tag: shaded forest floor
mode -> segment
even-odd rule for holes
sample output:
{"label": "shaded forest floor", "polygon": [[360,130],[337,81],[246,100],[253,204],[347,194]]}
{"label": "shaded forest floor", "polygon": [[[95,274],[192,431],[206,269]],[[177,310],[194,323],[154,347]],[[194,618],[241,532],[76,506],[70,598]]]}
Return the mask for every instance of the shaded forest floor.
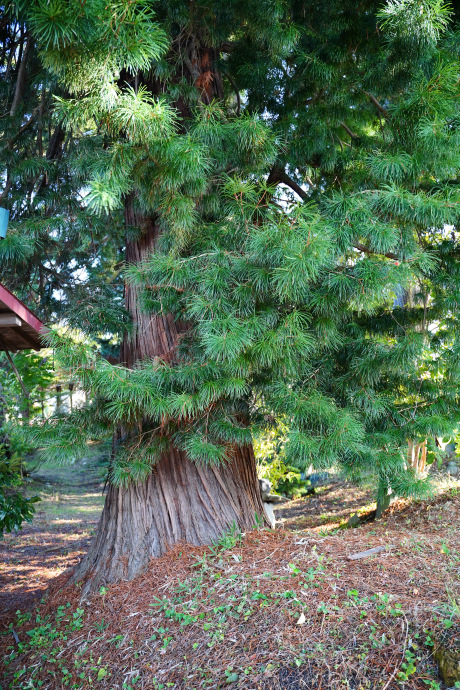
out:
{"label": "shaded forest floor", "polygon": [[[89,601],[81,601],[79,586],[66,586],[65,568],[74,564],[87,546],[103,502],[98,469],[79,464],[69,468],[42,468],[43,498],[37,522],[2,543],[2,577],[6,579],[0,641],[0,656],[6,663],[0,682],[2,688],[72,688],[79,690],[96,687],[106,690],[231,688],[262,690],[343,688],[393,690],[397,688],[442,688],[433,657],[433,645],[443,637],[453,646],[460,637],[460,485],[452,483],[432,499],[424,502],[396,501],[382,520],[344,531],[336,528],[351,512],[369,509],[370,493],[357,493],[341,483],[320,490],[314,497],[289,503],[278,512],[282,529],[253,531],[244,536],[228,535],[213,550],[181,545],[156,561],[138,578],[103,589]],[[346,556],[379,545],[386,549],[364,559],[349,561]],[[27,611],[29,601],[51,583],[51,588],[37,609]]]}
{"label": "shaded forest floor", "polygon": [[0,618],[12,610],[24,610],[43,595],[52,580],[68,568],[76,564],[87,548],[96,527],[104,503],[101,458],[100,449],[89,447],[88,456],[70,465],[63,466],[46,464],[40,467],[25,484],[25,492],[27,496],[38,495],[42,500],[36,504],[36,514],[31,524],[25,523],[19,532],[6,535],[0,542]]}

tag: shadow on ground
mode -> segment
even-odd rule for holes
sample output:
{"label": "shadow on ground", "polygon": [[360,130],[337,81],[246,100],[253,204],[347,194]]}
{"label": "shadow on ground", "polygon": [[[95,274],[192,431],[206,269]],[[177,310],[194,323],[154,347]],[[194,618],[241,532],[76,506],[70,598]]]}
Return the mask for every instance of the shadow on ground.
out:
{"label": "shadow on ground", "polygon": [[278,525],[289,530],[333,529],[355,512],[375,509],[374,492],[367,488],[359,488],[345,482],[335,481],[329,485],[318,488],[314,495],[292,501],[277,510],[275,514]]}
{"label": "shadow on ground", "polygon": [[39,495],[42,501],[37,504],[37,511],[32,523],[24,525],[17,533],[7,534],[0,543],[0,615],[19,609],[23,611],[33,604],[46,590],[52,580],[67,569],[75,565],[87,549],[98,522],[104,502],[103,456],[98,448],[91,448],[87,457],[64,466],[42,465],[26,484],[26,495]]}

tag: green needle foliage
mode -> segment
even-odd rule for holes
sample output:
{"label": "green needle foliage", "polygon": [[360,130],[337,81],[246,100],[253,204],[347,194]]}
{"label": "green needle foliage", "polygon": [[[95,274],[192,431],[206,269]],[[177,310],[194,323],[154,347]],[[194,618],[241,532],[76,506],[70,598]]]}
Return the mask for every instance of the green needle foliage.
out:
{"label": "green needle foliage", "polygon": [[9,458],[5,455],[3,447],[0,445],[0,540],[4,534],[19,529],[24,521],[31,522],[35,512],[35,504],[41,499],[36,496],[28,498],[14,490],[21,482],[21,478],[18,469],[15,465],[15,458]]}
{"label": "green needle foliage", "polygon": [[[90,224],[103,223],[121,211],[127,198],[134,199],[138,212],[156,219],[163,230],[156,251],[125,270],[125,279],[138,289],[146,313],[171,315],[185,326],[172,358],[142,362],[132,369],[111,365],[83,345],[49,335],[62,363],[96,397],[89,408],[36,432],[46,447],[62,458],[92,435],[116,435],[111,481],[123,485],[144,479],[161,454],[173,443],[197,463],[222,463],[231,457],[234,446],[250,442],[253,432],[282,419],[288,426],[285,461],[299,469],[339,466],[354,480],[373,475],[382,497],[389,487],[402,496],[423,492],[427,485],[406,462],[407,444],[452,433],[459,420],[460,345],[458,339],[459,267],[458,232],[460,141],[459,23],[451,7],[436,0],[290,2],[202,2],[199,7],[180,0],[151,6],[143,2],[31,2],[19,7],[35,38],[43,64],[62,89],[53,112],[88,160],[71,183],[84,197],[84,214]],[[193,40],[215,71],[199,75],[187,52]],[[219,80],[220,96],[205,99],[207,80]]]}
{"label": "green needle foliage", "polygon": [[121,262],[123,256],[124,226],[118,215],[101,218],[90,212],[84,202],[86,181],[103,142],[100,137],[98,146],[82,137],[78,139],[66,128],[54,105],[54,100],[68,93],[66,87],[58,83],[55,74],[43,66],[34,32],[44,23],[44,16],[54,14],[65,34],[64,8],[54,3],[40,3],[40,17],[26,22],[22,5],[7,3],[0,8],[1,39],[0,70],[1,135],[0,166],[3,184],[0,205],[10,210],[10,220],[6,238],[0,241],[1,282],[25,301],[46,322],[55,322],[61,319],[96,336],[106,329],[116,333],[125,328],[129,318],[119,310],[122,297]]}

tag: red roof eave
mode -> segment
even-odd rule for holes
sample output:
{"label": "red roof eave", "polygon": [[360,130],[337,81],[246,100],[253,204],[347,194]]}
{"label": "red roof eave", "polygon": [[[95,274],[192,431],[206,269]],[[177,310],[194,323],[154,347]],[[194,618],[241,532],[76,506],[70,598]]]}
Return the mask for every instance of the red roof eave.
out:
{"label": "red roof eave", "polygon": [[20,318],[38,333],[40,333],[44,327],[44,325],[25,305],[6,288],[0,284],[0,300]]}

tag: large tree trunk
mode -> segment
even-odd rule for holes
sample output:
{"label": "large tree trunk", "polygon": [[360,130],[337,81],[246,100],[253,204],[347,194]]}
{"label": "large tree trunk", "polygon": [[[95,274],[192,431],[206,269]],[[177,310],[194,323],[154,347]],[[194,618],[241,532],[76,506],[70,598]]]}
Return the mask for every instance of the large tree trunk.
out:
{"label": "large tree trunk", "polygon": [[[194,464],[184,454],[173,447],[154,466],[152,473],[146,482],[125,488],[110,486],[97,533],[86,555],[74,572],[73,582],[87,578],[84,592],[93,591],[101,585],[123,578],[131,579],[145,567],[151,558],[161,555],[173,544],[184,541],[196,545],[205,545],[220,537],[224,531],[235,525],[245,531],[256,524],[256,515],[266,520],[258,482],[254,454],[251,446],[235,447],[232,461],[221,467]],[[139,360],[157,357],[173,358],[181,327],[169,316],[153,316],[140,311],[137,288],[127,284],[125,292],[126,305],[133,317],[136,332],[124,341],[122,349],[122,362],[130,368]],[[126,256],[128,262],[138,262],[154,249],[159,234],[155,220],[137,216],[129,199],[126,208],[126,223],[142,228],[141,237],[127,245]]]}
{"label": "large tree trunk", "polygon": [[[126,366],[132,368],[135,362],[156,357],[161,357],[169,359],[173,356],[180,331],[179,325],[175,323],[171,315],[161,316],[147,314],[140,309],[138,289],[130,284],[125,285],[125,306],[132,316],[134,327],[134,332],[125,338],[121,350],[121,362]],[[135,212],[133,208],[134,199],[130,198],[126,201],[125,214],[125,219],[128,226],[141,228],[141,235],[136,241],[128,242],[126,248],[125,259],[127,264],[138,263],[147,257],[149,253],[155,251],[156,244],[159,236],[158,227],[154,219],[146,217]]]}
{"label": "large tree trunk", "polygon": [[183,542],[199,545],[209,544],[231,526],[236,525],[243,530],[255,527],[256,513],[263,518],[263,513],[252,447],[237,448],[233,462],[222,468],[194,465],[183,453],[173,449],[156,464],[154,470],[146,482],[126,488],[110,486],[97,534],[87,554],[77,568],[72,579],[76,581],[90,575],[85,587],[85,591],[93,590],[104,584],[121,579],[131,579],[147,565],[150,559],[161,555],[173,544]]}

